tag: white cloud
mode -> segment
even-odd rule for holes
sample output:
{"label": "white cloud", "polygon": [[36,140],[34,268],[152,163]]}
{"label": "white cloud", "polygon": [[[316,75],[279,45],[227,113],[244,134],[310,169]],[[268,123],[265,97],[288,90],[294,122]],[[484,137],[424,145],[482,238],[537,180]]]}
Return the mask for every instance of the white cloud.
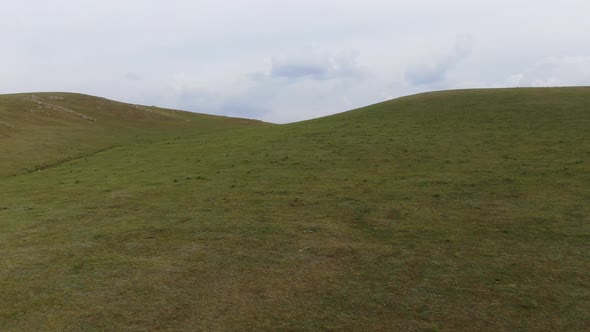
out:
{"label": "white cloud", "polygon": [[405,77],[408,82],[413,85],[420,85],[431,86],[443,82],[446,78],[447,73],[451,70],[465,57],[471,53],[472,45],[472,38],[468,35],[457,36],[453,50],[447,54],[431,59],[431,63],[423,63],[413,66],[408,70],[406,72]]}
{"label": "white cloud", "polygon": [[519,87],[521,86],[521,82],[523,79],[524,75],[522,74],[513,74],[515,75],[510,75],[506,81],[506,84],[504,84],[508,87]]}
{"label": "white cloud", "polygon": [[564,86],[585,86],[590,85],[590,56],[564,56],[562,57],[551,57],[543,59],[526,68],[522,73],[511,75],[508,81],[515,84],[510,86],[518,86],[522,87],[526,86],[539,87]]}

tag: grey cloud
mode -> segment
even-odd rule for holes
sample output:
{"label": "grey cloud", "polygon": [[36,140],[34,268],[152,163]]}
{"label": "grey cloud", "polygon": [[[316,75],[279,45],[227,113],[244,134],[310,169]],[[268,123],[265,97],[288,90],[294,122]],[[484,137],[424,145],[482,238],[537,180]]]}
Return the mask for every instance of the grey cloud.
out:
{"label": "grey cloud", "polygon": [[142,79],[142,77],[137,74],[133,73],[128,73],[124,75],[127,80],[134,81],[141,81]]}
{"label": "grey cloud", "polygon": [[442,57],[429,64],[422,64],[406,71],[405,76],[406,81],[413,85],[431,85],[439,83],[445,80],[447,73],[457,65],[460,61],[471,53],[472,45],[471,38],[468,36],[460,36],[456,39],[453,51],[451,54]]}
{"label": "grey cloud", "polygon": [[363,77],[363,71],[357,63],[355,54],[350,54],[344,53],[342,54],[318,56],[297,57],[273,58],[271,63],[271,67],[268,74],[268,77],[294,80],[306,78],[316,80],[342,79],[349,78],[357,79]]}
{"label": "grey cloud", "polygon": [[329,71],[327,67],[322,66],[314,64],[289,64],[285,64],[273,65],[272,70],[271,68],[270,76],[275,77],[279,77],[292,79],[296,79],[300,78],[307,77],[315,79],[325,79],[328,77]]}

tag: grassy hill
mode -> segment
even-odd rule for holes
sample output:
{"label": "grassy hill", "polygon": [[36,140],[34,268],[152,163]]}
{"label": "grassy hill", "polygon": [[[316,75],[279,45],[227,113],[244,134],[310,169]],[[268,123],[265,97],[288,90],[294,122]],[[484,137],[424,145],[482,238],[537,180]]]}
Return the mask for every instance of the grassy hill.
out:
{"label": "grassy hill", "polygon": [[262,126],[126,143],[95,154],[32,173],[0,179],[0,330],[180,330],[447,330],[586,330],[590,324],[590,88],[554,88],[447,91],[411,96],[324,118],[281,126]]}
{"label": "grassy hill", "polygon": [[64,160],[79,158],[111,147],[142,140],[155,140],[174,135],[191,135],[251,125],[260,125],[259,121],[223,117],[191,113],[117,102],[106,99],[86,95],[67,93],[30,93],[26,94],[0,95],[0,177],[35,171],[46,168]]}

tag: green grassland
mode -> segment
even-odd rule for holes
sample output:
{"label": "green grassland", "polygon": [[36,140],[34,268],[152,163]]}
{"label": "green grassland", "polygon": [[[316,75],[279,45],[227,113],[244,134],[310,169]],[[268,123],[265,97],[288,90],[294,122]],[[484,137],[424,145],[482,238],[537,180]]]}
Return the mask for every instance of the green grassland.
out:
{"label": "green grassland", "polygon": [[241,121],[226,131],[159,126],[159,137],[141,134],[110,142],[114,147],[33,172],[0,178],[0,330],[287,330],[558,331],[584,331],[590,324],[590,88],[548,88],[446,91],[409,96],[328,117],[286,125],[244,126]]}
{"label": "green grassland", "polygon": [[138,141],[152,141],[182,135],[208,132],[262,124],[258,121],[214,116],[122,103],[86,95],[67,93],[31,93],[27,94],[0,95],[0,177],[35,171],[49,167],[64,160],[80,158],[105,149]]}

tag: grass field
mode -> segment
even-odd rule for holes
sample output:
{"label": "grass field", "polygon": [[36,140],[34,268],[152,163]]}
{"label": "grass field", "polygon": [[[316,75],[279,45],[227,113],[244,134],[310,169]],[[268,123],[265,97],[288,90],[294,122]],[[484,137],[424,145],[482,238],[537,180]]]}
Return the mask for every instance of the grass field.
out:
{"label": "grass field", "polygon": [[0,177],[35,171],[52,166],[64,160],[80,158],[116,146],[123,145],[138,141],[154,141],[189,134],[202,133],[262,124],[258,121],[198,114],[123,103],[86,95],[67,93],[30,93],[26,94],[0,95],[0,148],[2,152],[0,156]]}
{"label": "grass field", "polygon": [[[243,126],[246,121],[217,118],[199,128],[156,124],[158,135],[146,131],[94,145],[87,156],[57,163],[63,155],[31,157],[28,152],[1,174],[12,175],[47,157],[55,166],[0,178],[0,330],[266,330],[585,331],[590,325],[590,88],[545,88],[448,91],[415,95],[324,118],[285,125]],[[20,144],[15,135],[0,139],[2,149]],[[117,145],[96,153],[104,145]],[[87,115],[99,118],[99,110]]]}

